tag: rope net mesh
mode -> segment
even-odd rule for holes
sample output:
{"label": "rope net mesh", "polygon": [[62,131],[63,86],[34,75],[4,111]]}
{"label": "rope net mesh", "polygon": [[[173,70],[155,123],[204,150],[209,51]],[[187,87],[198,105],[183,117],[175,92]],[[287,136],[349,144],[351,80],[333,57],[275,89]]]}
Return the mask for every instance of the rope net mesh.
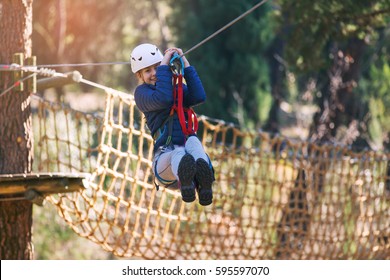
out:
{"label": "rope net mesh", "polygon": [[137,109],[132,95],[113,90],[106,89],[106,107],[103,113],[88,114],[80,112],[63,105],[52,103],[38,97],[33,98],[33,124],[35,139],[35,155],[34,170],[38,172],[86,172],[92,174],[87,180],[87,187],[84,191],[48,196],[47,200],[56,206],[60,215],[78,235],[88,238],[119,257],[134,257],[148,259],[390,259],[390,201],[389,154],[371,151],[356,153],[344,147],[329,145],[320,145],[257,132],[246,131],[220,121],[213,121],[200,115],[198,134],[213,162],[216,178],[214,185],[214,200],[212,205],[204,207],[195,202],[190,204],[182,202],[179,191],[161,188],[158,192],[153,184],[152,167],[153,140],[146,127],[144,118]]}

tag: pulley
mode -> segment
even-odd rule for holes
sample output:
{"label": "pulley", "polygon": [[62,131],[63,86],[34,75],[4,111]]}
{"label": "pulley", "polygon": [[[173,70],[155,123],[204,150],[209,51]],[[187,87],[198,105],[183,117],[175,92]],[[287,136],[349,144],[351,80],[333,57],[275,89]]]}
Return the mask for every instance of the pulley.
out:
{"label": "pulley", "polygon": [[177,75],[183,75],[184,73],[184,63],[182,58],[176,51],[172,56],[169,65],[170,67],[172,72]]}

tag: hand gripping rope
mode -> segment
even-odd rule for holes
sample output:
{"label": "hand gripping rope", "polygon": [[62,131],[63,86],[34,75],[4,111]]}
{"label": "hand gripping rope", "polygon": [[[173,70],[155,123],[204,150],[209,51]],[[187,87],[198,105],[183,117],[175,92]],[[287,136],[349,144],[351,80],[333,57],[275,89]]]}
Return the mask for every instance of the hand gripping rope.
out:
{"label": "hand gripping rope", "polygon": [[[181,57],[176,53],[172,57],[170,61],[170,66],[173,73],[173,93],[174,103],[172,107],[171,106],[170,116],[174,116],[173,115],[176,110],[182,130],[187,139],[188,136],[196,133],[198,129],[198,122],[196,114],[192,108],[187,108],[183,106],[183,83],[184,63]],[[187,114],[187,120],[185,119]]]}

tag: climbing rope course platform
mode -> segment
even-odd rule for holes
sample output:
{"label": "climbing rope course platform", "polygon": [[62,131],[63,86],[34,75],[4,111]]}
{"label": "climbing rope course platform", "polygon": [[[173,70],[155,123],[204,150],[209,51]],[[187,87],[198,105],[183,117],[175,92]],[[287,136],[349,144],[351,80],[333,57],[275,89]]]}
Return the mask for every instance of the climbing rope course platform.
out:
{"label": "climbing rope course platform", "polygon": [[377,151],[354,152],[346,147],[331,145],[321,145],[260,132],[249,131],[222,121],[200,116],[198,134],[212,160],[215,169],[214,198],[212,205],[204,207],[195,202],[190,204],[183,202],[179,191],[163,188],[157,191],[153,183],[152,168],[153,139],[146,127],[145,120],[137,109],[132,95],[92,83],[88,84],[97,86],[105,93],[105,108],[96,113],[81,112],[62,104],[50,102],[36,95],[32,97],[33,123],[35,142],[34,172],[41,173],[90,174],[83,181],[84,187],[70,193],[49,194],[45,199],[57,208],[59,214],[78,235],[89,239],[119,257],[150,259],[390,259],[390,191],[389,162],[390,154]]}

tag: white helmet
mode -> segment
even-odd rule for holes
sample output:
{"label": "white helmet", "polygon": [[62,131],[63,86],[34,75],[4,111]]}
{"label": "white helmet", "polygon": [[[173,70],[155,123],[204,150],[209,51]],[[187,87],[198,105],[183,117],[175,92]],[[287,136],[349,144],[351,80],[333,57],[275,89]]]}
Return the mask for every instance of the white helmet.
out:
{"label": "white helmet", "polygon": [[132,72],[135,73],[144,68],[148,67],[157,63],[161,62],[163,58],[163,56],[158,47],[152,44],[145,43],[145,44],[138,45],[132,52],[131,55],[131,59],[130,57]]}

